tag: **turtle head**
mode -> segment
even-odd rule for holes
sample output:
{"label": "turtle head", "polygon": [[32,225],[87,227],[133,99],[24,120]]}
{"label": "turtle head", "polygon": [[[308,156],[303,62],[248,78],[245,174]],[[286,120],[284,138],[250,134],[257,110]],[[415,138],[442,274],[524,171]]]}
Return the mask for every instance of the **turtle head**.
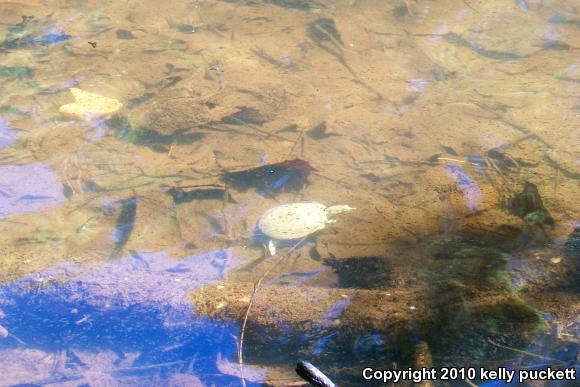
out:
{"label": "turtle head", "polygon": [[326,208],[325,211],[327,215],[328,218],[331,218],[336,215],[341,213],[350,211],[356,209],[348,205],[334,205],[336,206],[331,206]]}

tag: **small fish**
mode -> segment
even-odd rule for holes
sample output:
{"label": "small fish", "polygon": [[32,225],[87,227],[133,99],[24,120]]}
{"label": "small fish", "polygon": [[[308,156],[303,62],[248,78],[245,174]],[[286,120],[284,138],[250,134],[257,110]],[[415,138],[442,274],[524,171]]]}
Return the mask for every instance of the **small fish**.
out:
{"label": "small fish", "polygon": [[132,197],[121,201],[121,211],[116,223],[115,230],[115,245],[111,257],[113,258],[117,258],[128,241],[132,233],[136,219],[137,203],[137,196]]}
{"label": "small fish", "polygon": [[135,37],[130,31],[122,29],[118,29],[116,33],[117,38],[123,40],[129,40],[136,39]]}
{"label": "small fish", "polygon": [[166,20],[166,21],[170,28],[171,28],[185,34],[192,34],[198,31],[198,28],[193,25],[185,23],[175,23],[167,19]]}
{"label": "small fish", "polygon": [[145,93],[141,95],[141,96],[133,98],[128,101],[127,106],[130,108],[132,108],[139,105],[155,96],[155,93]]}
{"label": "small fish", "polygon": [[296,132],[297,132],[298,128],[298,125],[294,124],[291,124],[277,131],[276,133]]}
{"label": "small fish", "polygon": [[280,7],[292,9],[297,9],[303,11],[308,11],[314,8],[322,9],[326,7],[318,2],[310,0],[265,0],[262,2],[269,4]]}
{"label": "small fish", "polygon": [[238,107],[238,111],[225,117],[224,117],[219,121],[223,124],[234,125],[243,125],[252,124],[256,125],[261,126],[268,121],[258,110],[254,108],[243,106]]}
{"label": "small fish", "polygon": [[91,45],[92,48],[96,48],[97,46],[97,42],[93,42],[89,41],[88,44]]}
{"label": "small fish", "polygon": [[150,84],[143,82],[144,86],[148,89],[154,88],[159,89],[163,89],[171,87],[180,82],[183,78],[180,76],[173,76],[162,79],[158,82],[151,84]]}
{"label": "small fish", "polygon": [[34,16],[23,16],[25,15],[21,16],[22,20],[21,24],[26,24],[34,19]]}
{"label": "small fish", "polygon": [[[175,204],[180,204],[190,202],[196,200],[223,200],[226,194],[225,189],[220,187],[196,189],[191,191],[186,191],[179,187],[171,187],[166,193],[172,197]],[[231,203],[238,203],[229,196],[227,200]]]}
{"label": "small fish", "polygon": [[181,33],[192,34],[196,32],[197,32],[197,28],[195,26],[188,24],[178,23],[180,24],[175,25],[175,29]]}

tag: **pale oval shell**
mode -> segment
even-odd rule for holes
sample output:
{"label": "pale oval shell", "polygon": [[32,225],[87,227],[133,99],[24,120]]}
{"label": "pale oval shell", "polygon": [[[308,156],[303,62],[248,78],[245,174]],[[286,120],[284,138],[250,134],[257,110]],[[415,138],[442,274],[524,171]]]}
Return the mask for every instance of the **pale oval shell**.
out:
{"label": "pale oval shell", "polygon": [[288,240],[302,238],[310,234],[323,228],[328,220],[325,210],[326,206],[320,203],[312,202],[303,202],[301,203],[296,203],[280,205],[269,210],[262,216],[258,223],[258,227],[263,233],[271,238],[279,240]]}

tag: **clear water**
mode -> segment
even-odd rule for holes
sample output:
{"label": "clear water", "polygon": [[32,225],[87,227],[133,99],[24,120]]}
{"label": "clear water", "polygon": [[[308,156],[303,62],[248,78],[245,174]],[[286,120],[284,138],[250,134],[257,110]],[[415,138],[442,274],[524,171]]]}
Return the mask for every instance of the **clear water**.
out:
{"label": "clear water", "polygon": [[[393,370],[423,367],[470,367],[532,369],[548,366],[577,369],[579,334],[579,290],[580,10],[575,0],[453,1],[342,0],[330,1],[273,0],[173,1],[62,1],[0,1],[0,385],[95,386],[174,386],[297,385],[296,362],[302,358],[316,365],[340,386],[377,384],[360,378],[364,366]],[[276,256],[270,256],[256,225],[264,211],[280,204],[305,201],[356,207],[304,240],[279,241]],[[74,101],[71,87],[116,100],[122,107],[112,113],[71,115],[60,108]],[[466,385],[462,380],[437,380],[434,385]],[[500,384],[475,378],[470,382],[479,385]]]}

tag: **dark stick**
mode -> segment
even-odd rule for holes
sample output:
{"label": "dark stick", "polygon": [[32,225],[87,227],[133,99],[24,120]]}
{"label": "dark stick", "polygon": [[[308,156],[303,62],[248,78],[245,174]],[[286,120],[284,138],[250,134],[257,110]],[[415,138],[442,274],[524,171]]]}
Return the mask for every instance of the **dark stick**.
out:
{"label": "dark stick", "polygon": [[308,362],[304,361],[298,361],[296,368],[296,373],[305,380],[314,385],[320,387],[337,387],[330,379],[314,366]]}

